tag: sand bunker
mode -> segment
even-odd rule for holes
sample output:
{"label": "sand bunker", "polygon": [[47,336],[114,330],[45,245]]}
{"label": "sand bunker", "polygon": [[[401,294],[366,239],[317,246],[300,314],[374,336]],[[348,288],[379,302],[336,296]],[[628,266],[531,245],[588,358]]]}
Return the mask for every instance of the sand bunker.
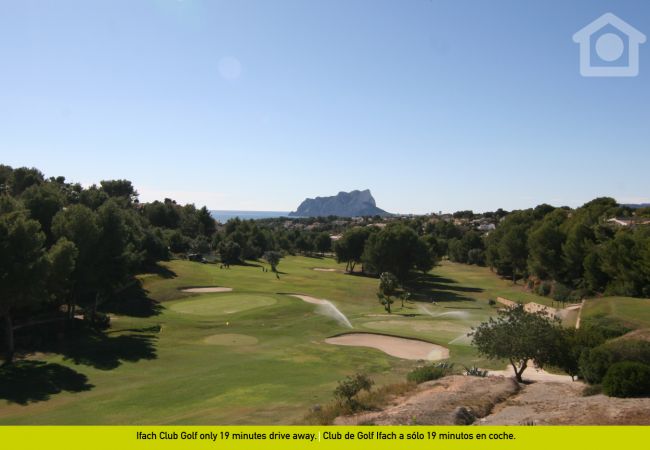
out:
{"label": "sand bunker", "polygon": [[255,345],[258,343],[258,339],[252,336],[245,335],[239,334],[215,334],[207,337],[203,339],[203,343],[211,345],[228,346],[246,346]]}
{"label": "sand bunker", "polygon": [[330,268],[313,268],[314,271],[327,272],[336,272],[337,270],[338,269]]}
{"label": "sand bunker", "polygon": [[297,294],[288,294],[291,296],[302,300],[308,303],[320,305],[325,305],[329,303],[326,300],[313,297],[305,295]]}
{"label": "sand bunker", "polygon": [[190,288],[182,289],[182,292],[193,293],[213,293],[226,292],[230,292],[234,289],[226,287],[196,287],[194,288]]}
{"label": "sand bunker", "polygon": [[447,348],[434,344],[412,339],[365,333],[351,333],[326,339],[326,343],[337,345],[367,347],[378,349],[392,356],[405,359],[416,360],[428,360],[432,361],[445,359],[449,357],[449,351]]}

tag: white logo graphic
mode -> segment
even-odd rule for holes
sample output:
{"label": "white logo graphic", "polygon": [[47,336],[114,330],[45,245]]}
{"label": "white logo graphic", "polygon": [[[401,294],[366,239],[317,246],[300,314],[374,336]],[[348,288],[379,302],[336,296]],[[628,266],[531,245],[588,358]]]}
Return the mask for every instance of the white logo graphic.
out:
{"label": "white logo graphic", "polygon": [[573,41],[580,44],[580,74],[585,77],[636,77],[639,73],[639,46],[647,41],[645,35],[612,13],[606,13],[573,35]]}

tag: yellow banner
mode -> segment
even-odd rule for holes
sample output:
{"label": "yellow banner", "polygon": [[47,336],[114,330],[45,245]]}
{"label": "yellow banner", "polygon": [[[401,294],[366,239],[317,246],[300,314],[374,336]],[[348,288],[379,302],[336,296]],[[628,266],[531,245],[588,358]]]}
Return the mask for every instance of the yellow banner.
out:
{"label": "yellow banner", "polygon": [[416,426],[390,427],[261,426],[116,426],[83,426],[63,427],[12,426],[0,428],[0,440],[3,449],[93,450],[216,449],[228,450],[249,449],[287,450],[298,449],[371,449],[375,450],[388,449],[504,449],[548,450],[589,448],[594,449],[617,449],[622,445],[645,446],[650,438],[650,427],[631,426],[627,427],[586,427],[576,426],[546,427],[542,426],[496,427]]}

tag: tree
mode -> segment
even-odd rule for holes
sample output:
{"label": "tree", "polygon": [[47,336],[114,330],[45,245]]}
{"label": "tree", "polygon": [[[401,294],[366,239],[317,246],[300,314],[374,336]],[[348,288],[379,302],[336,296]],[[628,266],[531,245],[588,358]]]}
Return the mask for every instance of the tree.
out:
{"label": "tree", "polygon": [[241,254],[241,249],[240,245],[230,239],[226,239],[219,244],[218,253],[219,251],[221,261],[226,264],[235,263],[239,261]]}
{"label": "tree", "polygon": [[211,237],[215,233],[216,229],[216,223],[214,219],[207,208],[204,206],[197,211],[198,229],[198,233],[206,237]]}
{"label": "tree", "polygon": [[31,186],[36,185],[40,185],[44,180],[44,174],[35,168],[20,167],[13,170],[9,183],[11,187],[11,192],[13,196],[18,196]]}
{"label": "tree", "polygon": [[282,256],[279,252],[275,251],[268,251],[264,253],[263,257],[271,266],[272,272],[276,272],[277,271],[277,267],[279,263]]}
{"label": "tree", "polygon": [[78,251],[75,244],[65,238],[61,238],[52,246],[48,252],[48,256],[49,268],[47,280],[47,290],[50,298],[55,304],[60,305],[65,304],[71,293],[72,286],[71,277],[75,268]]}
{"label": "tree", "polygon": [[[545,220],[541,225],[531,231],[528,237],[528,244],[529,252],[528,265],[531,272],[542,279],[548,279],[561,280],[564,270],[562,247],[566,238],[564,234],[560,229],[560,220]],[[557,210],[561,214],[565,213],[561,210]],[[553,213],[547,217],[553,216]]]}
{"label": "tree", "polygon": [[321,255],[331,250],[331,239],[328,232],[322,232],[317,235],[314,242],[316,249]]}
{"label": "tree", "polygon": [[472,331],[472,344],[477,347],[479,354],[490,359],[507,359],[513,368],[517,381],[522,382],[522,374],[531,360],[538,367],[561,362],[562,354],[562,330],[558,320],[554,320],[540,312],[536,313],[526,312],[522,303],[508,309],[499,311],[497,318],[491,318]]}
{"label": "tree", "polygon": [[391,272],[385,272],[380,275],[380,281],[377,296],[379,301],[384,307],[389,314],[391,313],[391,305],[395,302],[392,298],[395,294],[397,290],[398,284],[398,279]]}
{"label": "tree", "polygon": [[599,327],[589,326],[584,326],[578,329],[572,328],[566,328],[562,329],[563,336],[561,357],[558,366],[561,368],[574,379],[577,376],[581,375],[580,359],[581,355],[604,343],[606,339],[605,335]]}
{"label": "tree", "polygon": [[100,275],[98,245],[101,235],[97,214],[89,208],[83,205],[73,205],[61,211],[54,217],[52,227],[53,234],[56,239],[65,238],[74,244],[78,251],[75,268],[71,276],[72,288],[72,295],[68,297],[68,313],[71,320],[74,316],[77,303],[87,303],[93,300],[96,293]]}
{"label": "tree", "polygon": [[3,195],[0,200],[0,316],[3,320],[3,325],[5,332],[5,344],[7,352],[5,363],[11,363],[15,349],[13,333],[13,314],[17,309],[24,308],[43,299],[44,287],[44,282],[47,272],[47,257],[44,249],[45,237],[38,222],[27,218],[26,213],[17,202]]}
{"label": "tree", "polygon": [[295,241],[295,246],[298,251],[304,254],[310,254],[313,250],[314,246],[309,235],[305,233],[300,233],[297,237]]}
{"label": "tree", "polygon": [[21,197],[23,203],[30,213],[30,217],[38,221],[49,242],[52,243],[51,228],[53,217],[61,210],[64,205],[65,199],[63,194],[60,189],[56,184],[47,182],[42,184],[36,184],[31,186],[24,191]]}
{"label": "tree", "polygon": [[341,238],[335,242],[334,246],[337,262],[346,262],[346,272],[354,272],[355,265],[361,262],[367,240],[373,232],[371,228],[367,227],[356,227],[345,232]]}
{"label": "tree", "polygon": [[366,244],[362,258],[364,265],[370,268],[375,273],[390,272],[395,275],[402,285],[406,282],[412,268],[429,269],[433,266],[432,258],[426,243],[409,227],[402,225],[388,226],[383,230],[370,236]]}
{"label": "tree", "polygon": [[499,247],[499,255],[501,260],[506,262],[511,267],[513,283],[516,283],[517,275],[525,272],[527,265],[527,257],[528,257],[526,225],[518,225],[512,227],[506,232],[501,240]]}
{"label": "tree", "polygon": [[92,210],[96,210],[107,201],[109,197],[107,193],[103,190],[93,184],[93,185],[87,188],[82,190],[79,194],[79,203],[91,209]]}
{"label": "tree", "polygon": [[107,194],[111,198],[121,198],[126,200],[128,204],[132,203],[137,201],[138,194],[130,180],[121,179],[119,180],[104,180],[100,182],[101,190]]}

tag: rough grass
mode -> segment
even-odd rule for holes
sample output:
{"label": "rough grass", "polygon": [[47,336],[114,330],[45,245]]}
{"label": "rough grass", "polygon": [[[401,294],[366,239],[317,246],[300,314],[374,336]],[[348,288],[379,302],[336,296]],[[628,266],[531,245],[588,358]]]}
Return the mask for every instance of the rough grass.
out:
{"label": "rough grass", "polygon": [[590,299],[585,302],[580,320],[588,322],[590,318],[605,317],[613,321],[617,321],[631,329],[650,328],[650,299],[645,299],[626,297],[605,297],[601,298]]}

